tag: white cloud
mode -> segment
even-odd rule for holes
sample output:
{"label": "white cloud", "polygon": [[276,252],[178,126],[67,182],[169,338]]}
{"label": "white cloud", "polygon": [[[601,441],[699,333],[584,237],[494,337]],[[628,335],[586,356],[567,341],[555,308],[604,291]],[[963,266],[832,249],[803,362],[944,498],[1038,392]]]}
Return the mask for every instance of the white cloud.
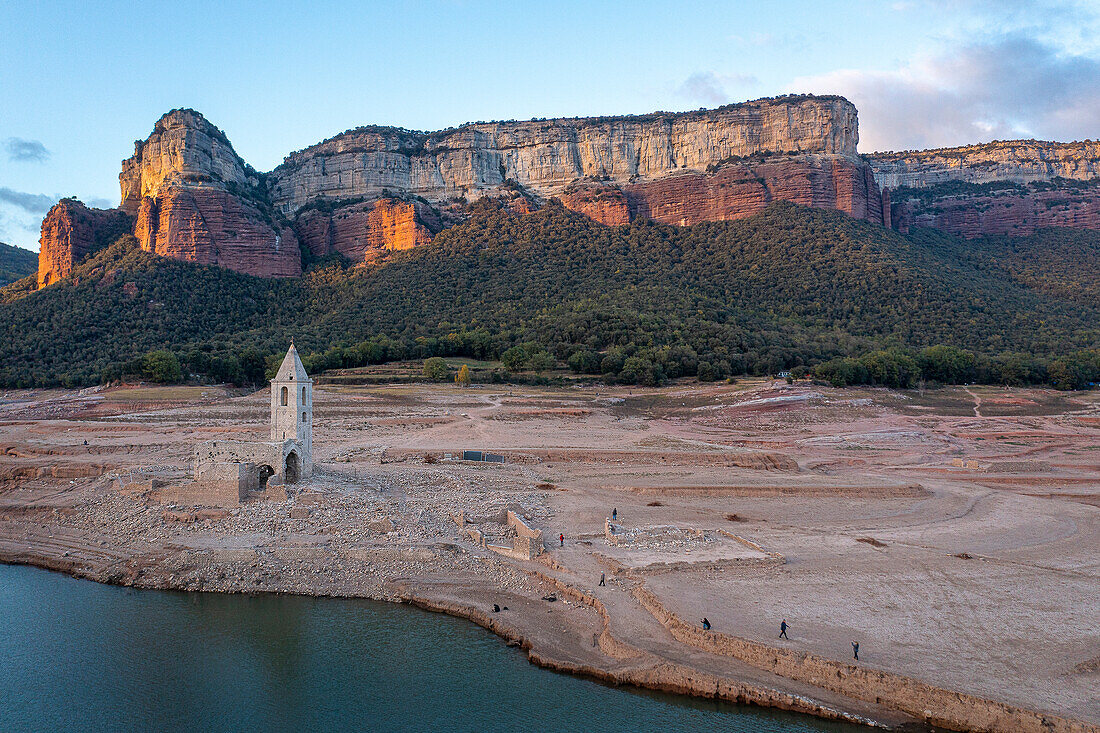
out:
{"label": "white cloud", "polygon": [[57,202],[56,198],[41,194],[36,194],[18,191],[5,187],[0,187],[0,203],[9,204],[31,214],[44,214]]}
{"label": "white cloud", "polygon": [[10,162],[28,162],[45,163],[50,158],[50,153],[40,141],[13,137],[5,139],[5,145]]}
{"label": "white cloud", "polygon": [[842,70],[794,80],[790,91],[842,94],[855,103],[860,113],[861,150],[911,149],[950,146],[999,139],[1027,137],[1068,140],[1100,137],[1100,61],[1089,56],[1069,53],[1023,34],[1010,34],[917,59],[894,71]]}
{"label": "white cloud", "polygon": [[690,75],[677,89],[677,94],[690,100],[708,106],[719,106],[731,102],[734,98],[727,90],[728,88],[743,89],[758,84],[758,80],[755,76],[739,74],[718,74],[714,72],[697,72]]}

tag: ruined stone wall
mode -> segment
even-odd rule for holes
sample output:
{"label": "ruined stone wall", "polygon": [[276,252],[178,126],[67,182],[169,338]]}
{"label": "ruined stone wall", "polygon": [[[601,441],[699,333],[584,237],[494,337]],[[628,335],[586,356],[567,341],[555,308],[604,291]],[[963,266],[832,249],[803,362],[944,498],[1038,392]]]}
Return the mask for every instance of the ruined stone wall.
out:
{"label": "ruined stone wall", "polygon": [[194,472],[195,482],[202,485],[204,491],[215,504],[235,504],[247,498],[249,492],[258,491],[260,487],[259,470],[255,463],[227,462],[200,462],[195,465]]}
{"label": "ruined stone wall", "polygon": [[523,559],[533,559],[544,552],[543,534],[541,530],[532,529],[514,511],[507,511],[507,525],[515,529],[515,536],[512,550]]}
{"label": "ruined stone wall", "polygon": [[268,465],[277,473],[281,473],[283,466],[283,456],[282,447],[276,443],[220,440],[202,442],[196,447],[193,455],[195,466],[224,463],[251,463],[259,466]]}
{"label": "ruined stone wall", "polygon": [[636,599],[678,640],[714,654],[732,657],[790,679],[802,681],[858,699],[873,701],[905,712],[933,725],[952,730],[977,730],[1007,733],[1050,733],[1055,730],[1070,733],[1086,733],[1090,727],[1083,723],[1028,710],[962,693],[946,690],[902,675],[835,661],[804,652],[770,646],[689,624],[665,608],[656,595],[643,586],[632,591]]}

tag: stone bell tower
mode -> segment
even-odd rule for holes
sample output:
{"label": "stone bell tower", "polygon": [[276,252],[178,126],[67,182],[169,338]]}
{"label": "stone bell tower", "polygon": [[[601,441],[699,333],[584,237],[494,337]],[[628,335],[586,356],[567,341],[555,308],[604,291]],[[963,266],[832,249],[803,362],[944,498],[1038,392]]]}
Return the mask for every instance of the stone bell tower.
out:
{"label": "stone bell tower", "polygon": [[313,382],[308,376],[296,350],[292,343],[271,384],[271,441],[282,443],[289,440],[295,440],[301,453],[298,457],[297,476],[291,476],[291,460],[286,465],[288,480],[308,477],[312,472]]}

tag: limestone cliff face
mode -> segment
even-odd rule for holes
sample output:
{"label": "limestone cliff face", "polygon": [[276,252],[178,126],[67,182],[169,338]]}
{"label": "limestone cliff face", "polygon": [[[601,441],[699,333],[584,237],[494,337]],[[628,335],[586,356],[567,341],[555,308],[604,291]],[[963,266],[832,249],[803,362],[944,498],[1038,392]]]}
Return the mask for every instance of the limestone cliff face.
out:
{"label": "limestone cliff face", "polygon": [[63,199],[53,206],[43,221],[41,230],[38,276],[38,287],[45,287],[69,275],[77,263],[86,256],[103,247],[129,230],[130,218],[126,213],[116,209],[106,210],[90,208],[75,199]]}
{"label": "limestone cliff face", "polygon": [[258,186],[259,180],[254,172],[247,171],[244,163],[235,152],[226,136],[199,113],[192,110],[173,110],[160,118],[146,141],[136,141],[134,156],[123,161],[120,175],[121,207],[133,216],[137,213],[143,197],[155,197],[173,184],[199,184],[223,188],[229,185],[245,188]]}
{"label": "limestone cliff face", "polygon": [[978,183],[1005,181],[1025,183],[1063,178],[1075,180],[1090,180],[1100,175],[1100,142],[1094,141],[1064,143],[1030,140],[1016,140],[952,148],[870,154],[867,158],[880,187],[894,189],[901,187],[920,188],[951,181]]}
{"label": "limestone cliff face", "polygon": [[887,223],[904,232],[914,226],[931,227],[968,237],[996,234],[1026,235],[1043,226],[1100,229],[1100,143],[1092,141],[1065,143],[1024,140],[1000,142],[956,148],[896,153],[877,153],[867,157],[878,183],[892,200]]}
{"label": "limestone cliff face", "polygon": [[538,197],[558,196],[579,179],[589,178],[617,184],[653,180],[684,171],[703,172],[727,159],[772,153],[829,156],[857,161],[857,112],[851,103],[839,97],[788,97],[726,106],[719,109],[686,113],[656,113],[642,116],[470,124],[436,133],[419,133],[391,128],[357,128],[290,156],[268,176],[272,202],[288,216],[318,198],[378,198],[390,193],[419,196],[435,204],[460,196],[472,199],[502,191],[511,181]]}
{"label": "limestone cliff face", "polygon": [[77,261],[130,227],[145,249],[160,255],[267,277],[297,276],[303,271],[299,241],[316,257],[338,252],[358,263],[375,261],[386,252],[422,246],[442,229],[466,218],[468,204],[488,195],[521,216],[552,197],[598,221],[616,226],[640,217],[678,225],[746,218],[778,199],[845,212],[856,218],[895,227],[930,226],[966,236],[1028,233],[1043,225],[1100,229],[1100,143],[1002,142],[941,150],[857,155],[858,127],[856,108],[844,98],[799,96],[765,99],[696,112],[469,124],[431,134],[378,126],[354,129],[291,155],[270,174],[259,175],[237,155],[225,134],[193,110],[175,110],[164,115],[121,167],[121,207],[110,211],[89,209],[74,201],[61,201],[43,221],[39,282],[45,286],[67,275]]}
{"label": "limestone cliff face", "polygon": [[950,191],[937,195],[937,189],[907,194],[904,189],[894,193],[898,197],[893,206],[894,228],[907,233],[912,227],[931,227],[970,238],[987,235],[1027,235],[1042,227],[1061,227],[1100,230],[1100,186],[1069,187],[1055,183],[1045,186],[1035,185],[995,188],[985,191]]}
{"label": "limestone cliff face", "polygon": [[124,162],[120,180],[122,209],[137,216],[134,233],[145,250],[167,257],[198,263],[215,265],[261,277],[287,277],[301,274],[301,257],[295,236],[289,227],[277,225],[258,175],[243,163],[223,133],[193,110],[175,110],[161,117],[147,141],[136,143],[134,156]]}
{"label": "limestone cliff face", "polygon": [[387,198],[371,202],[363,202],[337,208],[330,213],[314,209],[302,212],[296,219],[296,228],[302,242],[314,256],[319,257],[338,252],[356,263],[373,262],[388,251],[409,249],[430,242],[432,238],[432,230],[425,222],[433,223],[437,232],[440,225],[430,207],[418,202],[411,203]]}

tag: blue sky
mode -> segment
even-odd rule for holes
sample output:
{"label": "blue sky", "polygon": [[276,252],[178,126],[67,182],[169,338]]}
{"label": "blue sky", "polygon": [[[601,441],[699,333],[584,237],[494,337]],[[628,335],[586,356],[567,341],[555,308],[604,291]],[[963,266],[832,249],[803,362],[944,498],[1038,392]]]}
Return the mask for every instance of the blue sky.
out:
{"label": "blue sky", "polygon": [[293,2],[5,2],[0,10],[0,240],[36,250],[41,215],[61,196],[75,195],[93,206],[117,205],[119,165],[162,113],[176,107],[194,107],[225,131],[241,155],[259,170],[270,170],[288,153],[360,124],[389,124],[418,129],[435,129],[478,120],[635,113],[688,109],[792,92],[843,93],[860,107],[861,150],[912,149],[1021,137],[1068,140],[1100,137],[1100,20],[1095,3],[1010,0],[691,2],[498,2],[466,0],[379,3]]}

